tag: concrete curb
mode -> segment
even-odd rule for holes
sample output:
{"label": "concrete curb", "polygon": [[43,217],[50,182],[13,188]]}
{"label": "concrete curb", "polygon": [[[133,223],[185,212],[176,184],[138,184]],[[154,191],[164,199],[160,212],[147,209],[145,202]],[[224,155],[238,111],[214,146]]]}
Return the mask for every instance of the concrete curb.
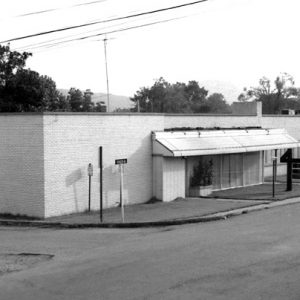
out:
{"label": "concrete curb", "polygon": [[138,222],[118,223],[78,223],[76,224],[60,222],[35,221],[23,220],[10,220],[0,219],[0,226],[9,226],[32,227],[46,228],[67,229],[101,228],[136,228],[159,227],[179,225],[198,223],[208,222],[221,220],[225,220],[228,218],[256,211],[282,206],[300,203],[300,198],[293,198],[274,202],[246,207],[235,209],[223,212],[220,212],[202,216],[196,217],[177,219],[166,220],[158,221]]}

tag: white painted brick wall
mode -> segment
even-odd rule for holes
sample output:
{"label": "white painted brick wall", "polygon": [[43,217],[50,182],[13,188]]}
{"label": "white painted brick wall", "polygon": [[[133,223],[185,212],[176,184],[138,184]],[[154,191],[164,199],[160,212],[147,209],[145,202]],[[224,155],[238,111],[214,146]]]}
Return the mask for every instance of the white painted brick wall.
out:
{"label": "white painted brick wall", "polygon": [[0,213],[6,213],[27,215],[39,217],[44,217],[44,192],[43,143],[43,120],[41,115],[27,114],[2,114],[0,118],[0,134],[1,138],[0,147]]}
{"label": "white painted brick wall", "polygon": [[174,158],[164,157],[163,162],[163,201],[166,202],[172,201],[178,197],[185,197],[186,186],[185,185],[185,160],[180,158]]}
{"label": "white painted brick wall", "polygon": [[255,127],[260,126],[260,118],[253,116],[245,116],[223,115],[207,115],[201,114],[203,115],[165,115],[165,128],[187,127],[196,128],[194,127],[211,128],[217,127],[221,128],[242,127]]}
{"label": "white painted brick wall", "polygon": [[248,116],[174,115],[148,115],[76,114],[0,114],[0,134],[1,138],[0,149],[0,213],[26,214],[33,216],[45,217],[85,210],[88,204],[88,186],[87,165],[91,162],[94,166],[94,175],[92,179],[92,209],[99,209],[99,186],[98,147],[103,145],[104,165],[104,207],[114,206],[119,200],[119,174],[113,160],[120,158],[128,158],[128,163],[125,167],[124,187],[125,191],[125,199],[129,204],[145,202],[152,197],[152,158],[151,131],[174,127],[232,127],[261,126],[265,128],[286,128],[291,135],[300,141],[300,116],[265,116],[261,118]]}
{"label": "white painted brick wall", "polygon": [[77,115],[71,114],[44,115],[45,157],[45,208],[47,217],[85,210],[88,206],[88,182],[87,169],[88,163],[92,163],[94,167],[94,175],[92,179],[92,209],[99,209],[99,185],[98,150],[99,146],[103,146],[103,175],[104,179],[103,192],[104,207],[110,207],[116,205],[119,201],[119,174],[114,160],[121,158],[127,158],[129,164],[125,165],[124,186],[124,193],[125,203],[142,203],[152,198],[152,151],[151,130],[164,130],[164,119],[163,115],[153,116],[137,115],[81,114]]}
{"label": "white painted brick wall", "polygon": [[291,116],[286,115],[266,116],[265,114],[261,120],[261,126],[264,128],[284,128],[287,130],[289,134],[295,138],[300,141],[300,117],[299,115]]}

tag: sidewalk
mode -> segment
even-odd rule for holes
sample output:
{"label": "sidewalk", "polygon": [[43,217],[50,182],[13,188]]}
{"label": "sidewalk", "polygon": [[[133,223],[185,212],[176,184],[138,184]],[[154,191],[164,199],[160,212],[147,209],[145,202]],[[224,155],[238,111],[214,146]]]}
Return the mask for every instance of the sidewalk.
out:
{"label": "sidewalk", "polygon": [[175,225],[219,220],[253,211],[289,204],[300,203],[300,197],[277,201],[240,200],[226,199],[217,199],[195,198],[180,199],[168,203],[162,202],[158,202],[150,204],[142,204],[132,205],[125,207],[125,219],[122,223],[121,209],[118,207],[103,210],[103,222],[100,223],[99,211],[95,212],[80,213],[57,217],[49,218],[41,221],[31,220],[27,220],[20,218],[0,218],[0,225],[11,226],[29,226],[46,227],[69,228],[91,228],[95,227],[112,228],[126,228]]}

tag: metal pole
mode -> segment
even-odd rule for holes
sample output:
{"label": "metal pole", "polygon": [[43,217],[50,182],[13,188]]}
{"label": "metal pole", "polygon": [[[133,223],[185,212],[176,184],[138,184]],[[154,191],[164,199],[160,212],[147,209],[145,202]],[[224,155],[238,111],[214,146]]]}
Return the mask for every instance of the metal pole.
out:
{"label": "metal pole", "polygon": [[120,198],[121,208],[122,220],[123,224],[125,220],[124,212],[124,208],[123,193],[123,164],[120,164]]}
{"label": "metal pole", "polygon": [[89,175],[89,197],[88,210],[90,213],[91,205],[91,175]]}
{"label": "metal pole", "polygon": [[108,74],[107,57],[107,52],[106,48],[107,44],[107,39],[105,36],[104,43],[104,48],[105,60],[106,76],[107,93],[107,112],[110,112],[110,105],[109,88],[109,83]]}
{"label": "metal pole", "polygon": [[275,176],[276,162],[274,158],[273,161],[273,175],[272,190],[272,195],[274,199],[275,196]]}
{"label": "metal pole", "polygon": [[276,148],[275,151],[275,158],[276,156],[275,165],[275,182],[277,179],[277,152],[278,152]]}
{"label": "metal pole", "polygon": [[100,146],[99,149],[99,158],[100,176],[100,221],[102,224],[103,220],[103,163],[102,146]]}
{"label": "metal pole", "polygon": [[292,189],[292,149],[288,149],[287,151],[288,155],[287,166],[287,187],[286,191],[291,191]]}

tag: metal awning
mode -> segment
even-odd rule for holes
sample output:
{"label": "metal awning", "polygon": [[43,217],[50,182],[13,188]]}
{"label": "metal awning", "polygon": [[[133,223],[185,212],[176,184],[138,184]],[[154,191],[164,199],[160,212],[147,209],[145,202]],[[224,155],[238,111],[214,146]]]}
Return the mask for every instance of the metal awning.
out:
{"label": "metal awning", "polygon": [[292,148],[300,147],[300,143],[294,138],[287,133],[285,129],[252,129],[246,130],[218,130],[184,131],[162,132],[153,132],[153,154],[156,155],[181,157],[182,156],[194,156],[220,154],[239,153],[266,150]]}

